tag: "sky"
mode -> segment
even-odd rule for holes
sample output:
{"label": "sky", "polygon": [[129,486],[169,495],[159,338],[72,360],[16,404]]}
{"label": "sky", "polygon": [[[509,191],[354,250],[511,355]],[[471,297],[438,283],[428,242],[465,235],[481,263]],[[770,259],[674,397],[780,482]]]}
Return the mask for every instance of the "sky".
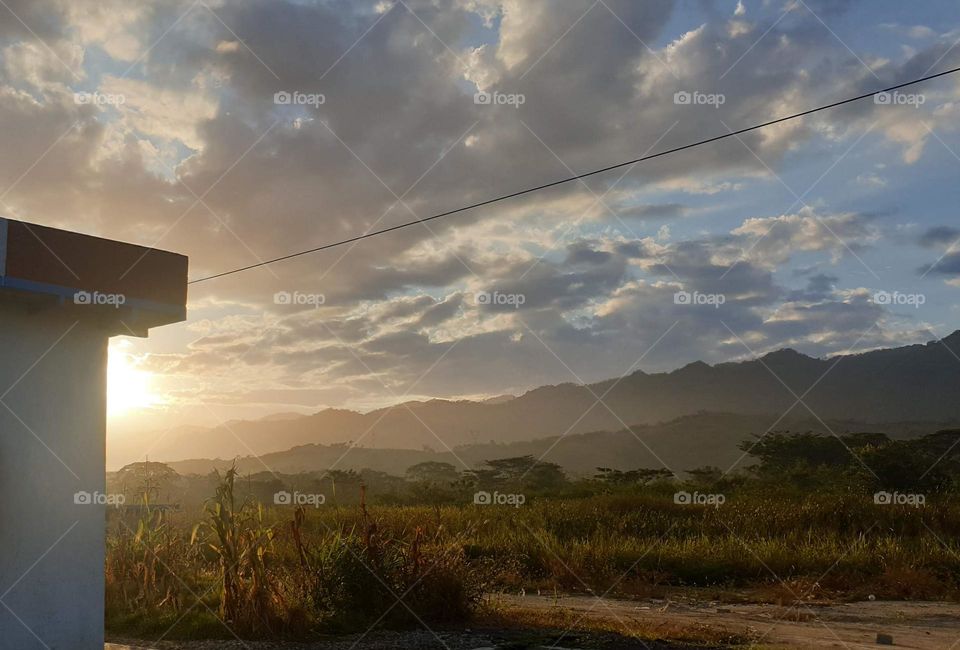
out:
{"label": "sky", "polygon": [[[0,16],[0,215],[184,253],[194,280],[650,154],[960,65],[960,10],[950,1],[762,0],[626,0],[128,1],[1,0]],[[635,372],[669,371],[691,362],[743,360],[787,346],[817,357],[927,341],[957,330],[960,283],[960,74],[847,106],[319,253],[190,286],[187,322],[154,330],[148,339],[117,337],[111,345],[110,434],[114,440],[184,424],[206,425],[281,412],[311,413],[328,407],[366,410],[411,399],[489,397],[562,382],[588,382]]]}

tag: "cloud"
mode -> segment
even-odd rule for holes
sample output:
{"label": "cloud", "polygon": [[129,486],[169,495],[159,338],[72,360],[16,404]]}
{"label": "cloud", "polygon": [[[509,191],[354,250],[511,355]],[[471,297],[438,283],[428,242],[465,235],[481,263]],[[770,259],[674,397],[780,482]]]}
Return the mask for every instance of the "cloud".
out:
{"label": "cloud", "polygon": [[960,230],[950,226],[936,226],[926,230],[918,239],[918,243],[925,248],[936,248],[949,247],[956,243],[960,236]]}
{"label": "cloud", "polygon": [[126,128],[147,137],[152,137],[165,141],[176,141],[190,149],[199,150],[205,145],[200,133],[204,122],[216,116],[218,101],[200,88],[169,90],[144,81],[104,75],[100,86],[104,92],[123,97],[123,102],[117,107]]}
{"label": "cloud", "polygon": [[689,211],[688,207],[679,203],[666,203],[664,204],[648,204],[635,206],[618,211],[618,214],[625,219],[633,218],[644,219],[669,219],[682,216]]}
{"label": "cloud", "polygon": [[66,25],[66,3],[55,0],[5,0],[3,10],[4,16],[0,23],[0,38],[21,38],[28,39],[34,36],[41,39],[56,39],[63,36]]}
{"label": "cloud", "polygon": [[104,0],[92,3],[80,2],[64,3],[67,11],[67,18],[72,28],[76,30],[81,43],[86,46],[94,45],[100,47],[112,58],[119,61],[133,61],[144,53],[143,37],[145,22],[150,13],[150,3],[130,3],[123,0]]}
{"label": "cloud", "polygon": [[929,264],[919,268],[917,272],[922,275],[933,274],[955,276],[960,275],[960,252],[950,252]]}
{"label": "cloud", "polygon": [[[596,5],[525,0],[412,0],[407,3],[259,1],[193,7],[187,2],[99,3],[7,2],[45,42],[11,20],[0,21],[0,123],[6,139],[0,165],[3,213],[189,253],[194,278],[368,232],[692,142],[918,75],[949,51],[949,41],[939,38],[898,61],[864,56],[880,81],[798,3],[781,21],[781,7],[736,5],[715,13],[708,4],[611,0]],[[191,313],[199,313],[179,352],[151,355],[154,370],[187,386],[178,397],[357,404],[390,399],[381,382],[402,393],[442,357],[443,361],[415,387],[423,396],[497,393],[566,379],[607,377],[626,370],[672,326],[671,333],[644,358],[645,367],[666,369],[700,358],[716,362],[744,352],[727,325],[760,349],[791,344],[825,354],[855,343],[858,327],[888,314],[850,290],[846,256],[886,244],[878,219],[867,215],[841,162],[885,161],[884,179],[923,163],[929,126],[950,142],[957,88],[946,83],[933,87],[923,108],[862,103],[669,156],[240,275],[191,287]],[[771,175],[830,171],[809,206],[786,215],[771,212],[764,187]],[[277,290],[324,294],[322,308],[288,308],[272,302]],[[677,291],[725,295],[723,306],[700,309],[674,303]],[[113,92],[126,98],[119,106],[77,105],[73,92]],[[521,106],[474,103],[478,89],[524,95]],[[279,91],[323,94],[323,103],[282,105],[273,98]],[[806,2],[828,24],[856,5]],[[724,96],[722,103],[677,103],[677,92]],[[790,275],[799,255],[819,268],[809,278]],[[523,301],[477,304],[481,292],[523,297]],[[888,198],[874,174],[858,175],[880,201]],[[895,340],[896,324],[889,324],[867,341]],[[933,249],[946,243],[932,229],[919,242]],[[935,271],[953,273],[951,255]]]}
{"label": "cloud", "polygon": [[855,251],[878,240],[880,235],[871,218],[860,214],[851,213],[838,215],[819,215],[812,208],[806,207],[794,214],[770,218],[750,218],[731,232],[735,235],[755,241],[747,253],[750,258],[767,265],[776,265],[785,262],[794,251],[830,251],[836,259],[849,251]]}
{"label": "cloud", "polygon": [[808,282],[806,287],[800,290],[793,291],[788,294],[788,301],[793,302],[797,302],[801,301],[812,302],[822,301],[836,296],[835,289],[841,278],[829,274],[819,273],[809,277]]}

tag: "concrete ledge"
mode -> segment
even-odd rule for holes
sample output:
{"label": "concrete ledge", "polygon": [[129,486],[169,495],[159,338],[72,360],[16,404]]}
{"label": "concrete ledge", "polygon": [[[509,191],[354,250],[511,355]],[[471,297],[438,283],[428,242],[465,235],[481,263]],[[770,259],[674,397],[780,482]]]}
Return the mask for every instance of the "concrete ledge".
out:
{"label": "concrete ledge", "polygon": [[100,321],[111,333],[145,335],[149,328],[185,320],[186,312],[188,259],[182,255],[160,250],[8,219],[0,219],[0,289],[6,297],[16,299],[18,295],[38,303],[76,309],[76,317]]}

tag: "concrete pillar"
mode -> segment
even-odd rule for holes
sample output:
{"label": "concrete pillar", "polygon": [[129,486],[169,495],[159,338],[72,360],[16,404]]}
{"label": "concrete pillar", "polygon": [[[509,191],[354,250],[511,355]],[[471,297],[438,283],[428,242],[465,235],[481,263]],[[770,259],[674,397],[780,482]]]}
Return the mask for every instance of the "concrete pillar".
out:
{"label": "concrete pillar", "polygon": [[[149,328],[185,318],[186,258],[161,251],[0,219],[0,649],[104,650],[104,552],[105,530],[105,442],[107,349],[109,337],[119,333],[145,335]],[[123,298],[98,302],[93,294]]]}
{"label": "concrete pillar", "polygon": [[74,503],[77,491],[104,492],[107,335],[103,332],[51,312],[31,313],[25,309],[0,309],[0,391],[8,391],[0,405],[0,590],[0,648],[65,650],[103,648],[104,557],[105,513],[102,505]]}

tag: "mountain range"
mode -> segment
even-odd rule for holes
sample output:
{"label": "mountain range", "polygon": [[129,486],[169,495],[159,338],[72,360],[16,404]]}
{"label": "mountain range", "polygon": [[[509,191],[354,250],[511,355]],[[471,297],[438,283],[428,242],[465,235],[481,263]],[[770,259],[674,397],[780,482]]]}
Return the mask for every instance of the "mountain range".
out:
{"label": "mountain range", "polygon": [[[669,469],[679,474],[695,468],[711,465],[725,470],[732,467],[743,468],[755,461],[740,449],[740,443],[762,436],[778,418],[771,415],[757,416],[704,412],[653,425],[638,425],[619,431],[573,434],[508,443],[470,444],[447,451],[354,447],[344,444],[310,444],[258,456],[242,456],[231,459],[197,459],[169,462],[170,466],[182,475],[195,474],[205,475],[214,470],[223,472],[234,464],[243,475],[260,473],[293,474],[331,470],[373,470],[401,477],[411,465],[428,461],[449,463],[459,470],[479,467],[487,460],[529,455],[560,466],[571,476],[591,476],[600,467],[628,470],[640,468]],[[815,418],[785,417],[777,423],[776,430],[842,434],[867,431],[886,433],[892,437],[909,438],[923,435],[948,427],[951,423],[904,422],[873,425],[850,421],[819,421]]]}
{"label": "mountain range", "polygon": [[828,429],[827,422],[844,422],[846,429],[892,430],[891,423],[910,423],[919,431],[924,423],[960,423],[960,334],[960,330],[945,338],[922,344],[817,359],[786,348],[749,361],[708,364],[699,361],[669,372],[633,374],[592,384],[563,384],[539,387],[516,397],[504,396],[485,401],[441,400],[407,402],[365,413],[342,409],[326,409],[304,417],[289,414],[252,421],[238,421],[214,428],[187,427],[169,432],[151,452],[151,460],[172,461],[192,458],[231,459],[237,456],[259,456],[309,446],[347,445],[366,448],[451,453],[461,448],[499,446],[574,435],[624,431],[660,423],[683,422],[683,417],[701,414],[695,421],[687,421],[688,434],[678,430],[671,435],[690,437],[679,446],[703,444],[708,428],[704,415],[747,416],[751,431],[732,431],[725,449],[736,451],[735,441],[773,426],[784,430],[786,423],[804,421],[807,428]]}

